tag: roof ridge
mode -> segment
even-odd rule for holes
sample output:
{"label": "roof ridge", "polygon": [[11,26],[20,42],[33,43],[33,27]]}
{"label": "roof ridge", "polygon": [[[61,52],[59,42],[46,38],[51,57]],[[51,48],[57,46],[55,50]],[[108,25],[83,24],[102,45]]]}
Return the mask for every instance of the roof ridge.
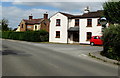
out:
{"label": "roof ridge", "polygon": [[74,15],[68,13],[58,12],[68,17],[73,17]]}
{"label": "roof ridge", "polygon": [[72,14],[61,12],[60,13],[72,15]]}

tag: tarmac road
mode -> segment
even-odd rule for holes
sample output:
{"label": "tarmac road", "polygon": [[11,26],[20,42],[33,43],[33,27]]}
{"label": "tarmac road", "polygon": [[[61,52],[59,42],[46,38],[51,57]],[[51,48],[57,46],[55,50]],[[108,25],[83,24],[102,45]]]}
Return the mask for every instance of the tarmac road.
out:
{"label": "tarmac road", "polygon": [[[95,51],[100,50],[102,49],[98,47],[84,46],[75,45],[76,48],[79,47],[76,51],[71,49],[71,51],[69,50],[72,47],[70,46],[74,47],[74,45],[70,45],[60,44],[51,44],[37,43],[21,42],[23,41],[2,40],[2,75],[5,76],[118,76],[118,66],[114,65],[105,64],[98,61],[95,61],[89,58],[85,55],[87,53],[89,53],[86,51]],[[65,46],[67,46],[68,49],[61,49]],[[56,48],[55,46],[56,45],[60,48]],[[86,53],[84,54],[82,53]]]}

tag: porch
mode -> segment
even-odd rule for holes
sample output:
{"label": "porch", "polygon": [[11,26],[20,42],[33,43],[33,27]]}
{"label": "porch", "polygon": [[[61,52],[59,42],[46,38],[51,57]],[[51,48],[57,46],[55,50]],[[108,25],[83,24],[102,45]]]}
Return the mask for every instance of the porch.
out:
{"label": "porch", "polygon": [[77,26],[73,27],[70,27],[68,30],[68,43],[79,43],[79,27]]}

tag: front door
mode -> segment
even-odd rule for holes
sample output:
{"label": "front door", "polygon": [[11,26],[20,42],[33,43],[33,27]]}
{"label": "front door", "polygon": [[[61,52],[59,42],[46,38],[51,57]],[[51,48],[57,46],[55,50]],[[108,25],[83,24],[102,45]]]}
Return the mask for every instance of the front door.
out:
{"label": "front door", "polygon": [[79,32],[73,32],[73,41],[75,42],[79,42]]}

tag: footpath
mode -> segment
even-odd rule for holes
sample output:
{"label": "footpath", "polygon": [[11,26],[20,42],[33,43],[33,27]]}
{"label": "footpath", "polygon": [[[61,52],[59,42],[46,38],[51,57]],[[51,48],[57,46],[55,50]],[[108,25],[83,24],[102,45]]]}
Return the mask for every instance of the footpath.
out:
{"label": "footpath", "polygon": [[110,63],[115,64],[120,66],[120,61],[115,60],[107,58],[107,57],[101,55],[100,52],[92,52],[94,53],[89,53],[89,56],[96,59],[101,60],[101,61]]}

